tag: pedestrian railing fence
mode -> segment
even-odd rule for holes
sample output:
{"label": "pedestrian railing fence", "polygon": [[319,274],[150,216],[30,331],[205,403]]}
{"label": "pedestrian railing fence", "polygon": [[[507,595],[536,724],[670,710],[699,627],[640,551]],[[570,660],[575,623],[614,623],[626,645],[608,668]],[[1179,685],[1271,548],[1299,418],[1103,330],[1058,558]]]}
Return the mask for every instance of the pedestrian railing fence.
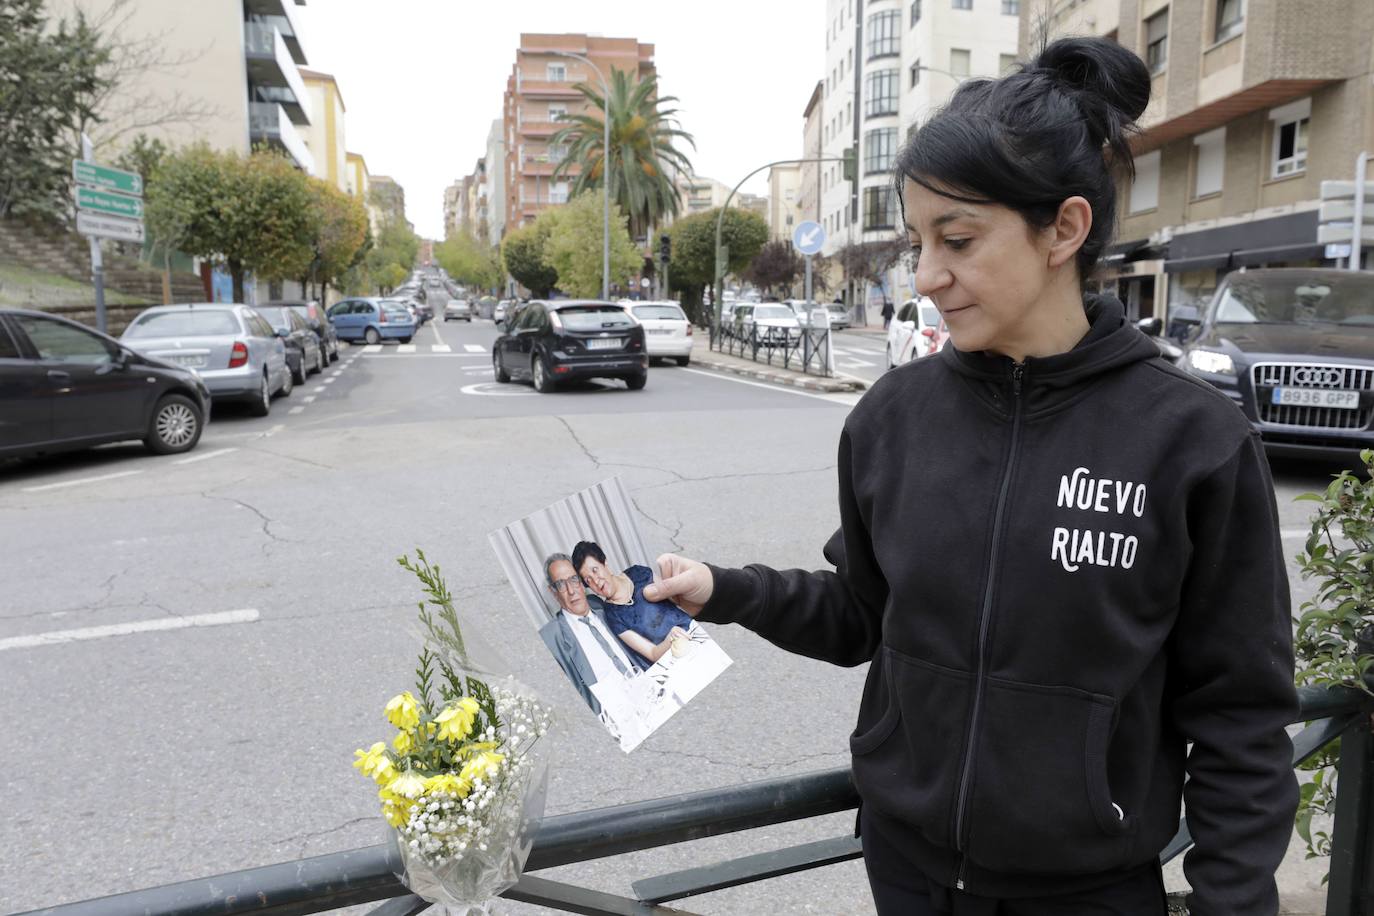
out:
{"label": "pedestrian railing fence", "polygon": [[711,349],[727,354],[750,359],[771,366],[777,364],[783,368],[824,377],[833,377],[832,335],[829,326],[813,328],[804,325],[798,328],[745,326],[726,324],[712,331]]}
{"label": "pedestrian railing fence", "polygon": [[[585,914],[686,914],[665,904],[703,894],[860,858],[860,842],[848,830],[839,836],[643,878],[632,883],[634,896],[609,893],[539,876],[542,870],[746,830],[854,810],[859,800],[846,767],[809,774],[750,783],[544,818],[537,833],[524,876],[503,896],[565,912]],[[387,900],[371,912],[377,916],[411,916],[429,906],[400,883],[400,861],[393,845],[383,844],[32,911],[57,916],[106,916],[123,913],[150,916],[222,916],[243,913],[295,916]],[[1368,694],[1348,688],[1302,688],[1300,721],[1307,724],[1293,739],[1295,767],[1339,739],[1339,783],[1333,830],[1326,916],[1374,916],[1374,741],[1370,741],[1374,702]],[[1192,845],[1185,818],[1160,858],[1167,862]]]}

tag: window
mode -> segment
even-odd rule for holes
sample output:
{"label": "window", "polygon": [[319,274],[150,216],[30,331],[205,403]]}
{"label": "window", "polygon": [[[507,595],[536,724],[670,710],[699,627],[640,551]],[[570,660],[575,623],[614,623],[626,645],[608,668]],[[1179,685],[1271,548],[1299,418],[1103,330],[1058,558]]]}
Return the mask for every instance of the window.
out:
{"label": "window", "polygon": [[1244,0],[1217,0],[1216,26],[1214,40],[1220,42],[1242,32],[1244,27]]}
{"label": "window", "polygon": [[866,79],[864,116],[867,118],[884,115],[894,115],[898,113],[898,93],[899,86],[897,70],[881,70],[869,72]]}
{"label": "window", "polygon": [[1272,124],[1274,140],[1272,177],[1276,178],[1305,172],[1310,125],[1311,99],[1306,98],[1269,111],[1269,119]]}
{"label": "window", "polygon": [[17,347],[4,327],[0,325],[0,359],[19,359],[20,355]]}
{"label": "window", "polygon": [[548,82],[567,82],[567,72],[566,65],[561,63],[551,63],[546,65],[546,74]]}
{"label": "window", "polygon": [[912,0],[910,7],[910,27],[914,27],[919,21],[921,17],[921,0]]}
{"label": "window", "polygon": [[1168,16],[1169,11],[1166,7],[1145,21],[1146,51],[1146,62],[1152,74],[1157,74],[1163,70],[1167,62]]}
{"label": "window", "polygon": [[959,79],[969,77],[971,70],[971,52],[966,49],[952,48],[950,52],[950,62],[949,71],[952,76]]}
{"label": "window", "polygon": [[852,72],[853,68],[853,50],[851,47],[847,52],[846,59],[848,71]]}
{"label": "window", "polygon": [[548,119],[551,121],[559,121],[566,117],[567,113],[567,106],[564,104],[550,104],[548,107]]}
{"label": "window", "polygon": [[951,8],[955,10],[972,10],[972,0],[951,0]]}
{"label": "window", "polygon": [[104,340],[85,330],[55,320],[15,314],[14,319],[28,336],[41,359],[52,359],[81,364],[103,364],[114,358],[110,345]]}
{"label": "window", "polygon": [[864,139],[864,175],[878,174],[890,171],[893,167],[897,143],[897,128],[882,128],[866,132]]}
{"label": "window", "polygon": [[1016,54],[999,54],[999,76],[1004,76],[1011,72],[1017,62]]}
{"label": "window", "polygon": [[1224,167],[1226,130],[1222,127],[1194,137],[1194,158],[1195,168],[1193,196],[1199,198],[1222,191]]}
{"label": "window", "polygon": [[897,209],[895,197],[891,188],[886,185],[864,188],[864,212],[863,227],[864,231],[890,229],[895,228]]}
{"label": "window", "polygon": [[1129,213],[1133,214],[1155,209],[1158,205],[1158,198],[1160,179],[1160,151],[1155,151],[1135,159],[1135,177],[1131,185],[1130,196]]}
{"label": "window", "polygon": [[1004,15],[1019,15],[1020,11],[1020,0],[1002,0],[1001,5],[1001,13]]}
{"label": "window", "polygon": [[852,101],[846,103],[845,116],[845,123],[848,124],[852,123]]}
{"label": "window", "polygon": [[558,163],[566,159],[568,152],[568,144],[555,144],[547,147],[547,156],[550,163]]}
{"label": "window", "polygon": [[919,58],[909,67],[910,88],[914,88],[920,83],[922,67]]}
{"label": "window", "polygon": [[869,17],[867,24],[867,59],[871,60],[876,58],[899,55],[900,51],[900,12],[895,10],[879,13]]}

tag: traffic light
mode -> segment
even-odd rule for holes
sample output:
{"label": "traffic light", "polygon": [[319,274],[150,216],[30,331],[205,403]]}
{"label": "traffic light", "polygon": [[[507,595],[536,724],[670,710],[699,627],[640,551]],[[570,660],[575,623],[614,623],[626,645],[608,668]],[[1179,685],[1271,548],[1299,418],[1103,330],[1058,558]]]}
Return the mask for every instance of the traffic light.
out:
{"label": "traffic light", "polygon": [[842,173],[844,180],[852,182],[856,180],[857,174],[856,150],[852,146],[844,149],[843,156]]}
{"label": "traffic light", "polygon": [[667,233],[660,236],[660,257],[663,262],[670,262],[671,246],[671,237]]}

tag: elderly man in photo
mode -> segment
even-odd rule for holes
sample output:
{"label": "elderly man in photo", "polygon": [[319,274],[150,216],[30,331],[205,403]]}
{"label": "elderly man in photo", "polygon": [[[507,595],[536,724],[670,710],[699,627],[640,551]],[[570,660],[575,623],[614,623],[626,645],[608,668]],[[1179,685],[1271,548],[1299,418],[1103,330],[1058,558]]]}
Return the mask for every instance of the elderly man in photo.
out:
{"label": "elderly man in photo", "polygon": [[605,681],[627,681],[637,676],[642,669],[607,627],[599,601],[587,595],[582,582],[566,554],[554,553],[543,562],[547,584],[561,610],[540,629],[540,635],[557,661],[594,713],[608,721],[601,705],[590,686]]}

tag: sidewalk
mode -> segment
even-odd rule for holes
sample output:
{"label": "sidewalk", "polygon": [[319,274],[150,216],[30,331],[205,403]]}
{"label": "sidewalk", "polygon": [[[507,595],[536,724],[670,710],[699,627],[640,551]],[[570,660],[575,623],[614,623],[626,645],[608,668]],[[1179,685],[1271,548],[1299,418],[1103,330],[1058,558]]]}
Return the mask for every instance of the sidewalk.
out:
{"label": "sidewalk", "polygon": [[773,366],[760,362],[711,350],[709,346],[709,332],[698,329],[694,331],[691,364],[702,369],[728,373],[769,383],[787,385],[811,391],[831,393],[845,393],[865,390],[867,386],[862,380],[849,377],[836,377],[828,378],[782,368],[780,357],[775,357]]}

